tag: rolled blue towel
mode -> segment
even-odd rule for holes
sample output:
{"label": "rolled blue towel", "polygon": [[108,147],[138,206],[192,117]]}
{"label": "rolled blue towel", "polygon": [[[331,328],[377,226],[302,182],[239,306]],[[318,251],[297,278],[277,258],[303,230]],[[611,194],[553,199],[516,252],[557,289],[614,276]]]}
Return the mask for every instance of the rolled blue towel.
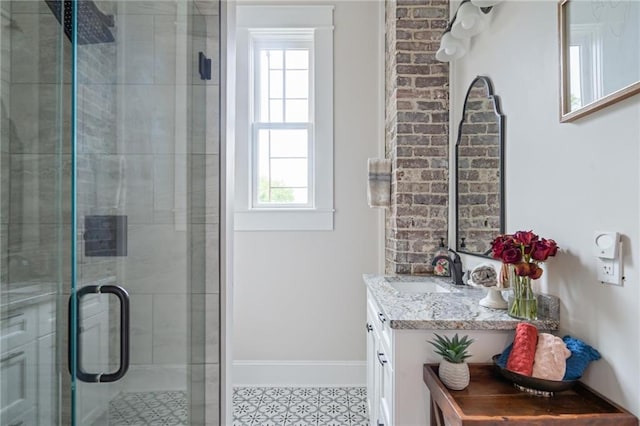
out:
{"label": "rolled blue towel", "polygon": [[575,380],[580,378],[590,362],[600,359],[601,356],[597,350],[579,339],[569,336],[564,336],[563,340],[567,347],[571,352],[571,356],[566,361],[566,371],[563,380]]}
{"label": "rolled blue towel", "polygon": [[513,343],[511,343],[505,348],[500,356],[496,361],[497,362],[495,363],[503,369],[505,368],[511,351],[512,349]]}

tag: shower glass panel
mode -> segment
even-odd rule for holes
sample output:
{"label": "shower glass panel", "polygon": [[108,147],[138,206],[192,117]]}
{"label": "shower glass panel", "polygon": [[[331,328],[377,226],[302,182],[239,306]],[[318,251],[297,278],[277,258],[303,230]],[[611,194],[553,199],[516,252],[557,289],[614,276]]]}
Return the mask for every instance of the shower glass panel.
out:
{"label": "shower glass panel", "polygon": [[59,362],[64,335],[59,308],[66,287],[68,293],[70,256],[69,244],[70,226],[69,178],[70,164],[69,137],[70,107],[62,98],[70,88],[70,70],[64,66],[69,57],[69,46],[65,45],[64,34],[52,13],[42,14],[39,2],[1,0],[0,5],[0,324],[0,425],[57,425],[59,412]]}

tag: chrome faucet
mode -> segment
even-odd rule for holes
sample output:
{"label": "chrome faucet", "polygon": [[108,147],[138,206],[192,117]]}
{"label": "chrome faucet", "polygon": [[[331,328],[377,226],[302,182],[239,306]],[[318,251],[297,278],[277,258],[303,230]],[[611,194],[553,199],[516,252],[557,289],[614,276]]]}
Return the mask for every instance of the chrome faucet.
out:
{"label": "chrome faucet", "polygon": [[436,266],[436,265],[439,260],[446,260],[449,265],[449,269],[451,272],[452,282],[457,285],[464,285],[463,277],[462,262],[460,257],[458,253],[453,250],[449,248],[448,250],[453,254],[453,259],[446,255],[441,255],[435,256],[432,262],[432,266]]}

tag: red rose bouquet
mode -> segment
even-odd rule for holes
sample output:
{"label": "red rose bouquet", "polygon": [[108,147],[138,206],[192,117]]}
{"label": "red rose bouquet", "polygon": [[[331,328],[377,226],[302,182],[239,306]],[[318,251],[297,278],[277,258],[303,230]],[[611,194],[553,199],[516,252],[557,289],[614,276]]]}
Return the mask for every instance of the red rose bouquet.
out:
{"label": "red rose bouquet", "polygon": [[510,299],[509,308],[509,314],[514,317],[526,319],[537,319],[537,305],[536,298],[531,289],[531,280],[541,278],[543,271],[539,264],[546,261],[549,257],[557,255],[558,247],[554,240],[542,238],[531,231],[519,231],[513,234],[506,234],[498,236],[492,243],[492,257],[503,262],[501,278],[503,287],[512,286],[514,294]]}

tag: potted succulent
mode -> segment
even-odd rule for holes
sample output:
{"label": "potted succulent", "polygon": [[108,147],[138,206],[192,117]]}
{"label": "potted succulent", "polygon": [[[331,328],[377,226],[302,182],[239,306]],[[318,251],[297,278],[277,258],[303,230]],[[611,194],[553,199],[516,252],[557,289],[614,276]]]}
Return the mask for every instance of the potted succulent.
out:
{"label": "potted succulent", "polygon": [[468,352],[469,345],[474,341],[466,336],[459,338],[457,333],[452,339],[447,336],[441,336],[435,333],[435,339],[428,342],[435,347],[435,352],[443,357],[439,366],[439,376],[444,385],[453,390],[462,390],[468,386],[470,380],[468,364],[464,361],[471,356]]}

